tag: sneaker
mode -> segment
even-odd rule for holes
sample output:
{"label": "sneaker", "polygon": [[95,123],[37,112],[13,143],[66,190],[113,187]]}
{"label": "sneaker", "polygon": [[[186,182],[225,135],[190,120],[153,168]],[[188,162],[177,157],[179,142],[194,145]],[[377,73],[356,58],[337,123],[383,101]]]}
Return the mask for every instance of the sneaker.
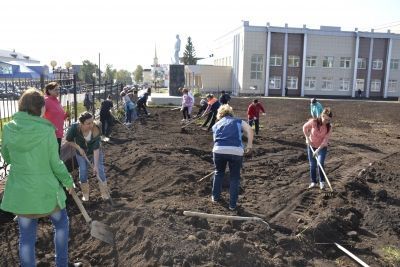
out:
{"label": "sneaker", "polygon": [[320,182],[320,188],[321,190],[324,189],[325,183],[324,182]]}
{"label": "sneaker", "polygon": [[229,207],[230,212],[231,211],[235,211],[236,209],[236,207]]}
{"label": "sneaker", "polygon": [[310,188],[308,189],[312,188],[316,186],[316,183],[312,182],[309,186],[308,188]]}
{"label": "sneaker", "polygon": [[216,203],[220,200],[213,197],[215,196],[211,196],[211,201],[214,203]]}
{"label": "sneaker", "polygon": [[181,122],[185,122],[187,120],[183,119],[182,118]]}

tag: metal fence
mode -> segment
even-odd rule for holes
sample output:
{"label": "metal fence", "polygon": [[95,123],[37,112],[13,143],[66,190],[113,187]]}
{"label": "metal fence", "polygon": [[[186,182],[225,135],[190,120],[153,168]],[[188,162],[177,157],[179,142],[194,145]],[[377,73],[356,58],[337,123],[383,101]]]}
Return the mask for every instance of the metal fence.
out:
{"label": "metal fence", "polygon": [[120,105],[119,92],[123,89],[123,84],[119,83],[105,82],[102,84],[88,84],[78,81],[76,75],[72,75],[67,79],[63,79],[53,80],[41,78],[42,79],[0,79],[0,130],[2,130],[5,123],[6,123],[12,119],[12,115],[18,111],[18,100],[26,89],[32,87],[40,90],[44,90],[45,85],[50,82],[54,81],[60,83],[60,96],[59,98],[62,105],[68,109],[71,113],[73,115],[68,123],[77,121],[78,113],[78,103],[83,103],[85,92],[90,92],[92,101],[92,105],[89,110],[96,116],[99,107],[99,103],[110,95],[116,103],[117,109]]}
{"label": "metal fence", "polygon": [[[119,94],[124,85],[120,83],[105,82],[102,84],[86,84],[77,80],[77,76],[74,75],[68,79],[50,80],[42,78],[40,79],[0,79],[0,131],[2,132],[4,124],[12,120],[12,115],[18,111],[18,100],[26,89],[32,87],[43,91],[46,84],[53,81],[60,83],[60,102],[71,114],[70,119],[64,123],[64,131],[68,128],[72,122],[76,122],[78,119],[78,103],[83,103],[85,92],[90,92],[93,100],[89,111],[93,113],[95,117],[99,115],[100,102],[105,99],[110,95],[116,104],[117,110],[121,104]],[[2,180],[8,175],[9,166],[4,161],[0,153],[0,188]]]}

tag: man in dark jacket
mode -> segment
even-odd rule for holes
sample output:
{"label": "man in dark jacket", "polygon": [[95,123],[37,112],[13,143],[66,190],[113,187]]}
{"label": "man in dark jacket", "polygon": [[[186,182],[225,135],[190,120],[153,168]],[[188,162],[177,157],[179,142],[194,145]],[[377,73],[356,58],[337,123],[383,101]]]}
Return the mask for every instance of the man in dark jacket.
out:
{"label": "man in dark jacket", "polygon": [[224,104],[228,104],[231,98],[229,94],[228,94],[223,90],[221,93],[221,95],[219,101],[222,105]]}
{"label": "man in dark jacket", "polygon": [[113,122],[111,111],[112,106],[113,108],[113,103],[111,99],[111,95],[108,95],[108,98],[101,103],[100,114],[100,119],[102,126],[102,132],[104,136],[109,137],[109,136],[111,132],[112,120]]}

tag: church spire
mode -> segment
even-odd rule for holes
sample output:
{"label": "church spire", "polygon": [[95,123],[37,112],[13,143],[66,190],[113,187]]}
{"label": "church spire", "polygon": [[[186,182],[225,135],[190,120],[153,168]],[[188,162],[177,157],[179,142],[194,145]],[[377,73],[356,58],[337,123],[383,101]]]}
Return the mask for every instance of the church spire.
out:
{"label": "church spire", "polygon": [[155,47],[155,55],[153,61],[153,66],[156,67],[158,66],[158,60],[157,55],[156,44]]}

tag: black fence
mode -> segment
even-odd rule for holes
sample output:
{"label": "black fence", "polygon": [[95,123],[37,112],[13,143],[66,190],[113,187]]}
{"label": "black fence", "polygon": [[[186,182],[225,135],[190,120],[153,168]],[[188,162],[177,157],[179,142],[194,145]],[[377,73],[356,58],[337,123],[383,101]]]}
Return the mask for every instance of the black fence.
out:
{"label": "black fence", "polygon": [[122,89],[124,85],[120,83],[107,82],[107,81],[102,84],[86,84],[77,80],[77,75],[72,75],[66,79],[66,78],[55,80],[40,78],[42,79],[0,79],[0,130],[2,130],[5,123],[11,120],[14,113],[18,111],[18,100],[25,90],[31,87],[43,90],[46,84],[54,81],[60,84],[60,103],[69,110],[73,116],[69,122],[73,121],[77,121],[78,113],[78,103],[83,103],[85,93],[89,93],[91,98],[91,106],[88,110],[92,112],[96,117],[99,106],[99,103],[110,95],[116,104],[117,108],[119,107],[120,103],[119,93]]}
{"label": "black fence", "polygon": [[[60,83],[60,102],[71,114],[70,119],[65,122],[64,129],[65,131],[72,122],[76,122],[78,119],[78,103],[84,103],[84,98],[86,93],[90,93],[92,101],[89,110],[94,114],[95,118],[99,115],[100,102],[105,99],[110,95],[112,98],[118,109],[121,104],[120,97],[119,95],[124,86],[122,83],[105,82],[102,84],[86,84],[77,80],[77,75],[70,75],[72,76],[63,79],[53,80],[41,78],[42,79],[0,79],[0,131],[2,132],[4,124],[11,120],[12,120],[12,115],[18,111],[18,100],[25,90],[32,87],[43,91],[46,84],[54,81]],[[7,166],[0,154],[0,186],[1,184],[1,180],[7,176],[8,172],[8,166]]]}

